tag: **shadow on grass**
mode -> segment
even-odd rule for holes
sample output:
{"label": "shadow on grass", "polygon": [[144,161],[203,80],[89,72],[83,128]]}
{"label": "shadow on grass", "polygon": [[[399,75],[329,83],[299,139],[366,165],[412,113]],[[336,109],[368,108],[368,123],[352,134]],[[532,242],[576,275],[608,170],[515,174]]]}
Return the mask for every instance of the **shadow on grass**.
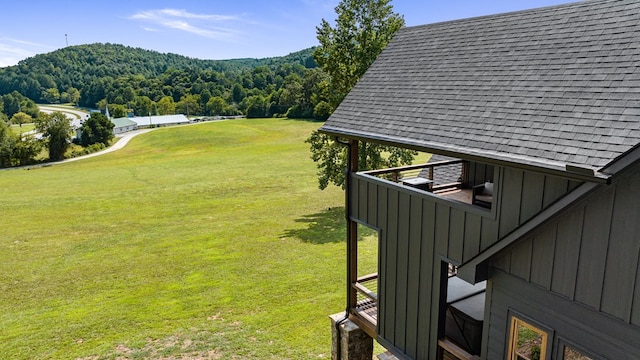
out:
{"label": "shadow on grass", "polygon": [[304,242],[316,244],[320,244],[344,242],[346,239],[346,231],[344,207],[334,207],[315,214],[305,215],[301,218],[297,219],[296,222],[309,224],[305,228],[299,229],[286,230],[283,236],[293,238],[297,238]]}

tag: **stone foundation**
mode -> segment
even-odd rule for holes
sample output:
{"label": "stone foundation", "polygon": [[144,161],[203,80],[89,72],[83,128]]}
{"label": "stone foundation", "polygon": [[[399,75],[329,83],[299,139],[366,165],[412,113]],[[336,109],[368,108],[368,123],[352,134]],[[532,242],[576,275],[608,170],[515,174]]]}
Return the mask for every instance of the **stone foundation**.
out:
{"label": "stone foundation", "polygon": [[[337,314],[331,315],[332,339],[332,360],[371,360],[373,356],[373,339],[354,323],[348,319],[341,322],[339,326],[339,334],[335,324],[345,318],[345,312]],[[340,350],[341,358],[338,358],[338,343]]]}

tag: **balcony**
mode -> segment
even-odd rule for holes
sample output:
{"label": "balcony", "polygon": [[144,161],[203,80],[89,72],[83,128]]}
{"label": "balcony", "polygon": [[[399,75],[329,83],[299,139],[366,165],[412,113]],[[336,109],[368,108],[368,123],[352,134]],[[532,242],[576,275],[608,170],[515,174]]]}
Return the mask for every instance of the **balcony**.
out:
{"label": "balcony", "polygon": [[[398,184],[420,192],[424,192],[457,202],[490,209],[492,204],[492,188],[485,191],[485,185],[493,186],[492,182],[488,183],[487,181],[493,181],[493,174],[492,169],[487,169],[486,165],[481,165],[458,159],[448,159],[424,164],[406,166],[362,172],[365,176],[371,176]],[[489,191],[490,195],[486,196]],[[478,199],[488,200],[484,201]]]}
{"label": "balcony", "polygon": [[[445,337],[438,341],[438,359],[447,360],[474,360],[479,359],[479,355],[474,355],[470,352],[480,353],[479,344],[482,331],[482,316],[478,309],[484,308],[484,296],[485,286],[484,282],[480,284],[472,285],[466,283],[455,276],[455,268],[450,265],[449,269],[447,299]],[[353,321],[375,338],[375,332],[378,313],[377,300],[378,273],[359,277],[352,286],[352,290],[356,293],[357,300],[356,305],[352,311]]]}

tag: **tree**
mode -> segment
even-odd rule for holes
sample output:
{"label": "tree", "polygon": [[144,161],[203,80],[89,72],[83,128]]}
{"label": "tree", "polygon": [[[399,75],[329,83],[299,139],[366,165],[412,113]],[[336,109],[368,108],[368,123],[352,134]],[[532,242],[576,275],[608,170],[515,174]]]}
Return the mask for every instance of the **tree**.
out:
{"label": "tree", "polygon": [[30,123],[33,121],[31,116],[23,112],[18,112],[13,115],[10,121],[11,121],[12,124],[20,125],[18,126],[22,127],[22,124]]}
{"label": "tree", "polygon": [[64,155],[70,143],[71,137],[71,128],[70,121],[64,113],[57,111],[50,114],[41,113],[36,122],[36,129],[41,133],[46,142],[49,153],[49,160],[56,161],[64,159]]}
{"label": "tree", "polygon": [[16,141],[14,149],[12,156],[12,161],[15,165],[20,166],[27,165],[33,163],[35,158],[40,152],[42,148],[42,143],[36,139],[31,135],[16,135]]}
{"label": "tree", "polygon": [[176,105],[176,110],[180,113],[184,114],[187,116],[193,115],[197,115],[202,113],[200,103],[200,95],[195,95],[189,94],[181,97],[180,101]]}
{"label": "tree", "polygon": [[109,104],[108,107],[111,118],[119,118],[126,117],[127,115],[127,109],[125,105],[119,104]]}
{"label": "tree", "polygon": [[336,26],[332,27],[327,21],[323,19],[320,26],[316,28],[320,46],[315,49],[313,56],[316,62],[331,78],[329,86],[330,94],[329,104],[336,108],[389,42],[395,34],[404,24],[404,19],[393,11],[390,0],[343,0],[335,9],[338,16],[336,20]]}
{"label": "tree", "polygon": [[4,121],[0,120],[0,167],[8,167],[12,165],[12,160],[13,153],[15,146],[15,138],[9,127]]}
{"label": "tree", "polygon": [[149,97],[145,96],[136,96],[134,103],[134,112],[136,116],[147,116],[151,114],[153,109],[154,103]]}
{"label": "tree", "polygon": [[226,108],[228,106],[226,102],[222,97],[216,96],[210,98],[206,105],[206,107],[209,113],[213,115],[223,115]]}
{"label": "tree", "polygon": [[44,91],[43,90],[42,96],[47,102],[52,104],[54,103],[58,103],[60,100],[60,94],[58,89],[56,88],[49,88]]}
{"label": "tree", "polygon": [[114,136],[113,132],[114,124],[104,115],[100,113],[94,112],[83,124],[81,128],[81,136],[80,141],[81,145],[86,146],[92,145],[97,143],[101,143],[108,147],[110,141]]}
{"label": "tree", "polygon": [[19,99],[17,99],[14,93],[17,93],[16,92],[12,93],[3,95],[3,104],[4,112],[9,118],[13,116],[13,115],[21,110]]}
{"label": "tree", "polygon": [[[324,18],[320,26],[316,28],[320,45],[314,52],[314,60],[329,76],[326,92],[328,98],[326,103],[317,108],[318,117],[325,117],[336,108],[396,33],[404,24],[404,18],[393,12],[389,0],[342,0],[335,9],[337,14],[336,26],[332,27]],[[344,169],[347,162],[347,154],[345,148],[325,135],[316,131],[305,141],[310,144],[311,158],[317,163],[320,189],[324,189],[331,183],[344,187],[345,183]],[[416,152],[389,146],[360,142],[358,147],[359,161],[359,169],[364,170],[385,167],[392,167],[411,163]]]}
{"label": "tree", "polygon": [[67,91],[63,92],[60,96],[61,101],[64,102],[73,104],[77,104],[80,99],[80,94],[79,90],[73,87],[68,87]]}
{"label": "tree", "polygon": [[175,114],[176,106],[175,102],[171,96],[163,96],[157,103],[157,110],[160,115],[171,115]]}

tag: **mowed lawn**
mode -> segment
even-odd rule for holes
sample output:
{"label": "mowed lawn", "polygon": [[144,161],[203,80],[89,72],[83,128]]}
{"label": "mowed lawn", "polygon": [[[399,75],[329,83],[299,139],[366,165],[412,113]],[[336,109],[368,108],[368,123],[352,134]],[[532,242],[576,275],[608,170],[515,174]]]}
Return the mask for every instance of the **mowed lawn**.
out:
{"label": "mowed lawn", "polygon": [[[259,119],[205,123],[191,126],[160,129],[134,138],[123,150],[89,159],[30,170],[0,170],[0,359],[330,359],[330,323],[327,315],[344,310],[345,285],[344,202],[342,189],[333,187],[321,192],[317,187],[316,170],[304,140],[320,123],[280,119]],[[375,243],[366,239],[359,244],[363,250],[375,268]]]}

